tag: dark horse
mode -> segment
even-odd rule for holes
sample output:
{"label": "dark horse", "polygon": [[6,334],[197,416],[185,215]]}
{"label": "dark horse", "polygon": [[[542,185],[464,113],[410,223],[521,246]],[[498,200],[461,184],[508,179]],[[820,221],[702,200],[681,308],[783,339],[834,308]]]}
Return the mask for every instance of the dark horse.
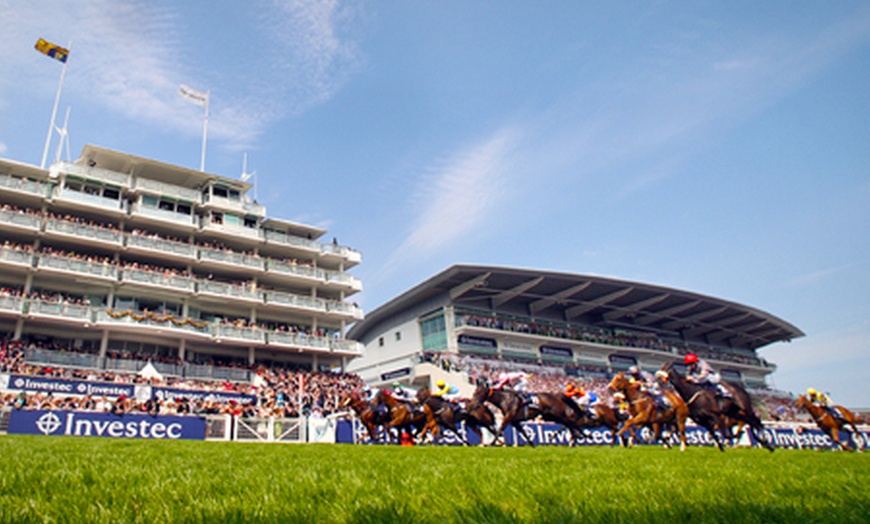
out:
{"label": "dark horse", "polygon": [[[621,372],[614,376],[608,386],[611,391],[618,391],[624,394],[629,403],[629,409],[631,416],[624,424],[618,435],[622,436],[626,433],[633,437],[635,427],[651,426],[654,433],[654,440],[660,440],[663,426],[674,426],[680,440],[680,448],[683,452],[686,447],[685,425],[689,410],[684,401],[675,395],[666,395],[672,406],[663,411],[656,410],[655,399],[650,395],[640,390],[640,385],[631,381],[625,373]],[[668,442],[662,439],[666,446],[670,446]]]}
{"label": "dark horse", "polygon": [[[706,400],[702,402],[700,398],[709,398],[698,391],[709,391],[717,401],[718,410],[720,415],[718,422],[723,438],[733,438],[730,429],[733,421],[741,422],[749,426],[751,434],[757,442],[770,451],[774,451],[774,447],[769,441],[760,418],[755,413],[750,396],[741,385],[733,382],[722,382],[726,389],[731,393],[731,397],[720,398],[703,386],[690,381],[678,373],[674,367],[674,362],[669,362],[660,369],[666,373],[670,382],[690,406],[690,409],[695,409],[692,405],[700,402],[698,409],[706,405]],[[714,410],[705,408],[705,414],[710,414]],[[700,424],[705,425],[692,414],[692,418]]]}
{"label": "dark horse", "polygon": [[671,385],[685,402],[689,409],[689,416],[697,424],[705,428],[711,436],[719,450],[724,452],[724,440],[730,438],[729,427],[723,416],[715,394],[711,391],[697,384],[688,381],[675,370],[671,364],[666,364],[656,375],[664,382]]}
{"label": "dark horse", "polygon": [[[821,407],[813,403],[806,395],[802,395],[794,402],[797,406],[805,408],[821,430],[826,434],[843,450],[852,450],[847,444],[849,432],[854,444],[854,450],[861,451],[861,448],[858,437],[860,434],[856,426],[859,421],[857,416],[842,406],[834,406],[842,414],[843,420],[838,420],[827,411]],[[847,439],[840,439],[841,432],[846,433]],[[851,425],[851,432],[845,428]]]}
{"label": "dark horse", "polygon": [[383,425],[389,421],[387,416],[379,414],[372,406],[371,402],[364,399],[357,391],[353,391],[344,396],[338,406],[345,408],[349,407],[355,412],[358,418],[367,431],[371,442],[377,442],[379,441],[377,428]]}
{"label": "dark horse", "polygon": [[442,429],[448,429],[460,439],[466,445],[470,444],[458,428],[458,424],[461,419],[459,406],[452,403],[438,396],[432,395],[428,389],[423,388],[418,391],[416,397],[417,401],[423,408],[424,413],[426,414],[427,422],[419,436],[422,440],[427,434],[432,436],[433,442],[437,442],[440,438]]}
{"label": "dark horse", "polygon": [[512,389],[498,389],[490,387],[478,386],[473,394],[472,402],[479,404],[489,402],[496,406],[502,413],[502,420],[495,433],[495,441],[501,438],[506,427],[511,426],[518,431],[530,446],[534,446],[533,440],[521,423],[539,417],[543,419],[563,425],[570,431],[574,444],[582,435],[582,431],[576,421],[575,409],[562,400],[562,396],[549,393],[535,393],[536,403],[529,405],[525,404],[518,393]]}

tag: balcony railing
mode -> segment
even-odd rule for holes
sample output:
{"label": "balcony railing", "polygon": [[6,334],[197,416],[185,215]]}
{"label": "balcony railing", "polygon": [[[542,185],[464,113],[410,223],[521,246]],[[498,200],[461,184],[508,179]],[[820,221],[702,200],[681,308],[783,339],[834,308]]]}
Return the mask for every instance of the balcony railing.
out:
{"label": "balcony railing", "polygon": [[203,218],[202,223],[202,229],[206,231],[216,231],[238,236],[242,236],[259,240],[262,238],[262,232],[258,228],[248,227],[240,224],[222,223],[217,223],[207,218]]}
{"label": "balcony railing", "polygon": [[266,303],[274,304],[284,306],[322,311],[327,311],[326,301],[323,299],[275,291],[267,291],[265,294]]}
{"label": "balcony railing", "polygon": [[312,251],[319,251],[319,244],[314,241],[287,234],[280,232],[269,230],[264,230],[264,237],[266,241],[281,244],[288,245],[305,249]]}
{"label": "balcony railing", "polygon": [[133,215],[140,215],[158,219],[169,222],[174,224],[181,225],[191,228],[196,227],[196,215],[188,215],[145,205],[135,201],[132,206],[131,210]]}
{"label": "balcony railing", "polygon": [[113,244],[120,244],[124,235],[119,230],[67,221],[49,218],[46,222],[45,231],[65,235],[91,240]]}
{"label": "balcony railing", "polygon": [[13,225],[19,228],[28,229],[35,231],[39,230],[41,226],[41,217],[42,216],[30,213],[24,213],[12,210],[0,210],[0,222]]}
{"label": "balcony railing", "polygon": [[127,188],[131,188],[131,175],[118,172],[95,167],[89,167],[67,162],[59,162],[52,167],[57,168],[66,173],[75,175],[89,180],[98,181]]}
{"label": "balcony railing", "polygon": [[191,203],[200,203],[200,195],[198,190],[175,185],[150,179],[136,177],[134,189],[156,194]]}
{"label": "balcony railing", "polygon": [[22,297],[17,297],[0,295],[0,311],[11,313],[23,313],[26,300]]}
{"label": "balcony railing", "polygon": [[121,270],[121,282],[128,283],[132,283],[149,286],[173,289],[191,293],[195,291],[196,287],[196,280],[189,277],[158,272],[136,269],[125,268]]}
{"label": "balcony railing", "polygon": [[308,348],[328,351],[330,348],[330,339],[324,337],[320,337],[297,333],[274,331],[268,333],[268,343],[271,345],[277,345],[294,347],[299,348]]}
{"label": "balcony railing", "polygon": [[103,196],[77,191],[57,186],[54,193],[55,198],[65,200],[73,201],[91,206],[122,213],[126,212],[126,208],[127,201],[103,197]]}
{"label": "balcony railing", "polygon": [[89,307],[84,305],[66,303],[62,301],[45,301],[37,299],[28,299],[27,304],[27,314],[34,316],[43,316],[84,321],[86,322],[91,320],[91,311]]}
{"label": "balcony railing", "polygon": [[310,266],[301,265],[283,261],[275,260],[269,260],[266,266],[268,270],[277,273],[288,274],[311,279],[324,280],[326,276],[324,271]]}
{"label": "balcony railing", "polygon": [[265,343],[266,339],[266,333],[258,328],[244,327],[239,327],[223,324],[216,324],[215,338],[220,339],[225,339],[240,340],[248,342]]}
{"label": "balcony railing", "polygon": [[214,262],[231,265],[245,267],[257,270],[262,271],[264,267],[264,259],[260,257],[236,252],[207,248],[198,248],[199,260],[206,262]]}
{"label": "balcony railing", "polygon": [[32,252],[23,250],[16,249],[9,247],[0,247],[0,261],[25,267],[33,267],[33,262],[34,256]]}
{"label": "balcony railing", "polygon": [[23,179],[6,175],[0,175],[0,187],[24,193],[36,195],[45,198],[51,194],[51,184]]}
{"label": "balcony railing", "polygon": [[212,333],[212,323],[190,319],[181,320],[167,315],[161,315],[148,312],[127,310],[118,312],[101,308],[94,311],[94,321],[101,324],[109,324],[147,326],[181,332],[186,332],[211,337]]}
{"label": "balcony railing", "polygon": [[25,350],[25,361],[29,363],[42,364],[47,364],[57,366],[98,369],[102,367],[100,358],[97,354],[87,353],[68,352],[33,348],[29,348]]}
{"label": "balcony railing", "polygon": [[228,297],[259,302],[263,302],[264,298],[264,292],[255,289],[251,289],[251,286],[204,280],[200,280],[197,284],[197,291],[201,294],[209,294],[224,297]]}
{"label": "balcony railing", "polygon": [[196,246],[182,242],[131,233],[126,238],[126,247],[133,247],[161,253],[175,255],[187,258],[191,258],[195,257],[196,251]]}
{"label": "balcony railing", "polygon": [[116,267],[107,261],[98,262],[94,261],[44,253],[38,256],[38,267],[41,269],[47,269],[72,273],[108,280],[117,280],[118,276],[118,271]]}

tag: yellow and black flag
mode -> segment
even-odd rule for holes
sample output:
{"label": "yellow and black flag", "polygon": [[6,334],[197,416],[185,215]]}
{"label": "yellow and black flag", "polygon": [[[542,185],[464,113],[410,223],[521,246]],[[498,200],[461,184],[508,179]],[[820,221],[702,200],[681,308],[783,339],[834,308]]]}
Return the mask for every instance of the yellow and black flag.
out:
{"label": "yellow and black flag", "polygon": [[69,50],[47,41],[43,39],[39,39],[35,45],[35,49],[44,54],[61,62],[66,63],[69,54]]}

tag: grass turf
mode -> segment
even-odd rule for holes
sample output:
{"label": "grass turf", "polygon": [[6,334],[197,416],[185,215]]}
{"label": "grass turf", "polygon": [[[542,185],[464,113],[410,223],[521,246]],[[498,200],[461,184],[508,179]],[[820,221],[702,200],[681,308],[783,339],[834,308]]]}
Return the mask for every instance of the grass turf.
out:
{"label": "grass turf", "polygon": [[402,447],[335,445],[275,445],[179,441],[154,441],[67,437],[5,436],[0,437],[0,519],[4,522],[321,522],[349,523],[420,522],[652,522],[691,523],[714,522],[870,522],[870,454],[813,451],[737,449],[721,453],[711,448],[691,448],[684,453],[656,448],[512,448]]}

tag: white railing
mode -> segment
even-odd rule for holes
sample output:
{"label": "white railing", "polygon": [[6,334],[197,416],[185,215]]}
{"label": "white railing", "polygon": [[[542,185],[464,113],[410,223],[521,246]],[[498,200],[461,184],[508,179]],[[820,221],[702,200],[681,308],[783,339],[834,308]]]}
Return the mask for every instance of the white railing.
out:
{"label": "white railing", "polygon": [[21,297],[17,297],[0,295],[0,310],[7,312],[20,313],[24,312],[24,307],[26,300]]}
{"label": "white railing", "polygon": [[220,324],[216,325],[215,337],[218,339],[230,339],[241,340],[250,342],[265,343],[266,339],[265,332],[257,328],[243,327],[238,327],[230,325]]}
{"label": "white railing", "polygon": [[125,268],[121,270],[121,282],[141,284],[151,286],[167,288],[189,292],[194,292],[196,288],[196,280],[189,277],[136,269]]}
{"label": "white railing", "polygon": [[196,224],[196,215],[187,215],[144,205],[136,201],[132,206],[132,213],[160,219],[186,226],[194,227]]}
{"label": "white railing", "polygon": [[28,251],[15,249],[10,247],[0,247],[0,261],[17,265],[29,267],[33,267],[33,262],[34,256],[32,252]]}
{"label": "white railing", "polygon": [[154,237],[146,235],[134,234],[127,234],[126,241],[127,247],[135,247],[163,253],[176,255],[191,258],[195,256],[196,250],[195,246],[182,242]]}
{"label": "white railing", "polygon": [[118,276],[118,271],[116,267],[107,261],[97,262],[57,255],[47,254],[41,254],[38,258],[38,268],[43,269],[48,269],[85,275],[102,279],[117,280]]}
{"label": "white railing", "polygon": [[0,222],[11,224],[20,227],[35,230],[39,230],[41,226],[41,217],[42,216],[30,213],[24,213],[12,210],[0,210]]}
{"label": "white railing", "polygon": [[236,252],[202,247],[198,249],[198,258],[202,261],[208,261],[234,265],[260,270],[264,269],[264,261],[262,257]]}
{"label": "white railing", "polygon": [[89,306],[65,303],[62,301],[44,301],[36,299],[28,299],[27,308],[28,315],[48,316],[52,317],[87,321],[91,319],[91,312]]}
{"label": "white railing", "polygon": [[100,208],[115,211],[122,212],[126,211],[126,207],[127,201],[102,197],[99,195],[90,194],[57,186],[54,194],[55,198],[73,201]]}
{"label": "white railing", "polygon": [[200,194],[198,190],[175,185],[146,178],[136,177],[134,184],[134,189],[148,192],[192,203],[199,203],[201,199]]}
{"label": "white railing", "polygon": [[100,308],[95,311],[94,318],[95,322],[103,324],[135,325],[140,326],[148,326],[163,329],[169,329],[177,331],[193,333],[210,337],[212,333],[211,324],[204,322],[181,320],[172,321],[172,319],[159,315],[141,311],[113,311],[111,315],[106,309]]}
{"label": "white railing", "polygon": [[51,192],[51,184],[23,179],[6,175],[0,175],[0,187],[6,188],[12,190],[30,194],[34,194],[43,197],[48,197]]}
{"label": "white railing", "polygon": [[251,300],[259,302],[263,302],[264,298],[264,293],[255,289],[251,289],[251,286],[203,280],[199,280],[197,284],[197,291],[201,294],[209,294],[246,300]]}
{"label": "white railing", "polygon": [[326,276],[323,270],[319,270],[314,267],[296,264],[289,262],[277,260],[269,260],[267,263],[267,270],[278,273],[287,274],[313,279],[321,280],[325,280]]}
{"label": "white railing", "polygon": [[122,232],[118,230],[56,219],[48,218],[46,222],[45,231],[82,238],[115,244],[120,244],[123,236]]}
{"label": "white railing", "polygon": [[271,242],[288,245],[314,251],[319,251],[318,243],[314,241],[291,235],[271,230],[264,230],[264,237],[267,242]]}

